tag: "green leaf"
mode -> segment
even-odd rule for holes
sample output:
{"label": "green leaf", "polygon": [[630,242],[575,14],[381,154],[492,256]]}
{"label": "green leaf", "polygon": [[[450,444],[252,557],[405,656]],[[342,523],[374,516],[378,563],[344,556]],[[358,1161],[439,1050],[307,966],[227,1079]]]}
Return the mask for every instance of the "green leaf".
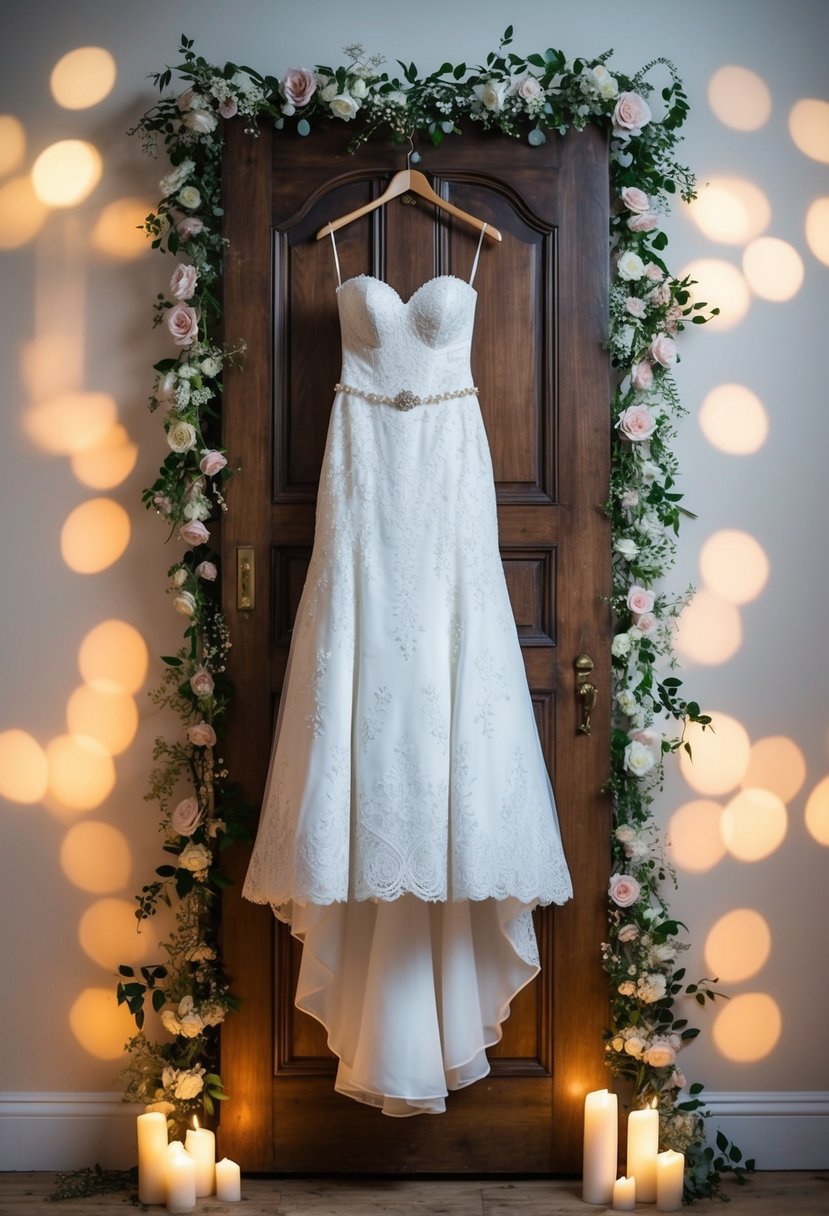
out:
{"label": "green leaf", "polygon": [[718,1150],[725,1152],[728,1146],[729,1142],[727,1138],[722,1131],[718,1130],[716,1134],[715,1140]]}
{"label": "green leaf", "polygon": [[155,1012],[160,1012],[166,1002],[166,995],[162,989],[154,989],[152,996],[152,1006]]}
{"label": "green leaf", "polygon": [[133,968],[125,965],[120,965],[118,969],[118,973],[123,976],[128,977],[132,977],[135,973]]}

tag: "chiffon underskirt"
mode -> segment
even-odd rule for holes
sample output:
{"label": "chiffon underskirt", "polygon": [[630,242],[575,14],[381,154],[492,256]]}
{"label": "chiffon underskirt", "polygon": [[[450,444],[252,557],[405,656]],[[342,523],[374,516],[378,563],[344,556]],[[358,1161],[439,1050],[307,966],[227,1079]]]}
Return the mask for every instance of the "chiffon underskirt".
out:
{"label": "chiffon underskirt", "polygon": [[329,1048],[340,1058],[335,1090],[396,1117],[444,1112],[447,1093],[476,1082],[490,1071],[485,1049],[499,1041],[512,999],[539,971],[531,909],[517,899],[446,902],[426,902],[408,893],[393,901],[354,901],[322,905],[293,903],[276,911],[303,945],[295,1005],[320,1022],[327,1031]]}

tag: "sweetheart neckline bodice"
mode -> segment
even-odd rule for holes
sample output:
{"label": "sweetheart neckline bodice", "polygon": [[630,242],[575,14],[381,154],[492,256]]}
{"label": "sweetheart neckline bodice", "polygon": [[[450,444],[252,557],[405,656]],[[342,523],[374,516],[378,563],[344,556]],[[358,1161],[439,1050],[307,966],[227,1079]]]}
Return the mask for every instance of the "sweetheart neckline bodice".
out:
{"label": "sweetheart neckline bodice", "polygon": [[376,276],[369,274],[360,274],[352,276],[342,281],[335,290],[338,294],[350,284],[361,281],[366,281],[378,284],[388,289],[403,306],[407,306],[427,287],[434,283],[444,280],[460,283],[471,291],[473,295],[477,297],[477,292],[473,285],[464,279],[452,274],[445,273],[433,276],[425,281],[417,287],[408,299],[404,299],[393,285]]}

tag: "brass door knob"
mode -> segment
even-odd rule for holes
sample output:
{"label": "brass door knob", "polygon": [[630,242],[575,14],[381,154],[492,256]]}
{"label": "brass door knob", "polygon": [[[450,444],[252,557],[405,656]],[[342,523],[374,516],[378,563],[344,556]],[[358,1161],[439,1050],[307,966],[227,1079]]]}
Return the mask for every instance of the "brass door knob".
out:
{"label": "brass door knob", "polygon": [[576,674],[576,694],[580,709],[580,721],[576,732],[588,736],[591,732],[591,713],[595,706],[598,691],[590,678],[595,664],[588,653],[580,653],[574,661],[574,666]]}

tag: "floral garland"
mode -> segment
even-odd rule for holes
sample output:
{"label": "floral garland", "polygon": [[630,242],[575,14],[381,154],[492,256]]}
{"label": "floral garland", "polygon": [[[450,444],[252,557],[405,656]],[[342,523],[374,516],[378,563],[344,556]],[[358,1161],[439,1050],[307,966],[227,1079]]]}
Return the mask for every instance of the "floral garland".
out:
{"label": "floral garland", "polygon": [[[610,787],[615,817],[607,941],[600,947],[613,998],[605,1054],[610,1071],[631,1083],[631,1105],[657,1104],[660,1114],[660,1143],[686,1152],[686,1199],[715,1194],[726,1169],[742,1180],[753,1165],[719,1132],[716,1148],[706,1147],[702,1085],[691,1085],[687,1099],[677,1053],[699,1033],[673,1007],[682,994],[704,1005],[718,996],[707,980],[687,984],[678,962],[685,927],[671,916],[661,888],[672,878],[650,810],[665,755],[685,747],[684,723],[709,724],[697,703],[683,699],[673,668],[671,623],[686,601],[655,590],[673,563],[681,511],[672,420],[682,412],[672,371],[678,357],[675,338],[687,323],[702,324],[718,311],[690,301],[690,280],[677,280],[661,257],[668,240],[659,223],[672,195],[694,198],[694,178],[674,157],[688,103],[674,65],[656,59],[631,78],[608,70],[609,51],[595,59],[568,60],[557,49],[521,57],[511,51],[511,26],[482,66],[445,64],[421,80],[414,64],[398,61],[403,76],[391,76],[357,44],[346,48],[347,67],[292,68],[280,79],[231,63],[218,68],[193,52],[193,41],[181,36],[181,63],[152,77],[163,95],[176,71],[187,87],[178,96],[164,95],[135,126],[151,156],[162,142],[173,167],[159,183],[161,200],[145,222],[155,248],[188,258],[173,270],[168,294],[157,297],[155,323],[166,325],[178,355],[158,362],[150,409],[162,409],[169,453],[144,499],[188,548],[169,571],[173,607],[188,619],[183,649],[163,659],[166,673],[154,699],[179,713],[186,741],[157,740],[150,798],[159,803],[166,850],[174,858],[138,896],[139,922],[176,897],[176,927],[166,945],[167,966],[122,969],[117,998],[135,1015],[138,1032],[128,1043],[127,1097],[156,1105],[176,1126],[225,1097],[217,1071],[217,1028],[235,1002],[216,950],[214,907],[225,880],[219,865],[222,846],[249,833],[250,816],[215,749],[230,703],[224,668],[229,639],[215,596],[216,561],[207,524],[225,505],[220,488],[230,473],[226,454],[214,444],[223,366],[242,355],[210,339],[221,314],[218,286],[226,241],[221,234],[221,167],[224,121],[241,114],[252,137],[263,119],[307,137],[320,121],[356,121],[352,150],[378,134],[399,142],[418,130],[436,144],[459,132],[463,118],[539,146],[551,131],[563,133],[596,122],[610,129],[612,286],[610,296],[610,353],[617,375],[611,407],[613,447],[610,500],[613,546],[612,606],[616,621],[612,652],[615,700]],[[661,119],[652,114],[648,74],[659,65],[667,75]],[[153,1042],[143,1032],[145,1001],[159,1014],[170,1041]],[[682,724],[683,732],[672,738],[654,728],[658,713]],[[183,777],[192,789],[170,809]]]}

